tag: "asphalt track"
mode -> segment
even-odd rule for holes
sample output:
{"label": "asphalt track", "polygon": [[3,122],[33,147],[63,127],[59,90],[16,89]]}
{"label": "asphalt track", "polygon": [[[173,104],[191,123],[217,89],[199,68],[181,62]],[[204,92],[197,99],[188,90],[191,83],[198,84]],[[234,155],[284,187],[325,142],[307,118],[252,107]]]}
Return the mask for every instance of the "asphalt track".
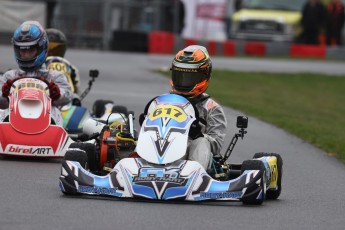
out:
{"label": "asphalt track", "polygon": [[[240,203],[221,203],[191,204],[157,203],[126,201],[110,199],[95,199],[84,197],[64,197],[58,187],[58,180],[61,164],[59,160],[44,160],[0,159],[0,230],[23,229],[144,229],[196,229],[200,230],[219,229],[279,229],[283,230],[298,229],[336,229],[343,230],[345,225],[345,201],[344,197],[345,187],[345,169],[344,164],[300,139],[290,135],[284,131],[249,116],[248,133],[244,140],[240,140],[230,159],[233,163],[239,163],[252,157],[255,152],[279,152],[284,159],[283,189],[280,198],[275,201],[267,201],[261,206],[247,206]],[[100,69],[100,77],[96,81],[90,94],[85,98],[84,105],[91,106],[95,99],[112,99],[115,103],[125,105],[137,115],[143,110],[146,102],[156,95],[168,92],[170,80],[150,71],[150,69],[166,68],[171,60],[172,56],[150,56],[143,54],[117,53],[94,51],[69,50],[67,55],[68,59],[80,69],[83,89],[87,84],[87,73],[90,68]],[[285,72],[295,71],[300,72],[324,72],[345,75],[344,64],[318,61],[303,61],[214,58],[213,60],[215,68],[243,70],[255,70]],[[0,46],[0,71],[16,67],[10,47]],[[226,108],[228,123],[228,139],[230,139],[236,130],[235,125],[235,118],[241,112]]]}

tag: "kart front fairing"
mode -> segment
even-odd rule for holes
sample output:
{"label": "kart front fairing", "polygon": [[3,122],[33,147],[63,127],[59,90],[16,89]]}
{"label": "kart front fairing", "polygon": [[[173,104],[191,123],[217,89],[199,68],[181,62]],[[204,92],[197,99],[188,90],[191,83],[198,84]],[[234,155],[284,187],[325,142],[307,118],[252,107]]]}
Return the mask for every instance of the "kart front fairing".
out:
{"label": "kart front fairing", "polygon": [[188,100],[181,96],[173,94],[166,94],[158,97],[152,101],[148,108],[147,115],[142,125],[139,136],[136,148],[138,155],[147,161],[156,164],[164,164],[171,163],[185,156],[188,142],[188,132],[191,125],[195,118],[195,112],[193,106]]}
{"label": "kart front fairing", "polygon": [[13,128],[19,132],[24,133],[31,134],[35,134],[43,132],[49,127],[51,120],[50,109],[51,111],[51,101],[47,87],[46,83],[37,79],[31,78],[23,78],[14,82],[14,88],[11,92],[9,99],[9,120]]}
{"label": "kart front fairing", "polygon": [[156,200],[174,200],[197,201],[213,200],[226,201],[238,201],[246,196],[252,196],[255,192],[258,199],[263,195],[264,189],[259,185],[263,177],[261,170],[246,170],[238,177],[232,180],[226,181],[218,181],[209,176],[203,168],[198,162],[185,160],[178,160],[173,163],[164,165],[155,165],[147,162],[143,159],[137,158],[127,158],[121,160],[107,176],[97,176],[85,170],[78,162],[72,161],[64,161],[62,165],[62,170],[60,178],[60,188],[63,192],[67,193],[110,196],[122,198],[142,198]]}

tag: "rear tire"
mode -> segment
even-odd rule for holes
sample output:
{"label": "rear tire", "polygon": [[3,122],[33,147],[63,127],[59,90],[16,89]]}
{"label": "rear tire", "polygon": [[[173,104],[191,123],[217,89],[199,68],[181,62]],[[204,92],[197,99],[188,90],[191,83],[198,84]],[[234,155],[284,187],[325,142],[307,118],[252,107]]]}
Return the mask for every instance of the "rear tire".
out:
{"label": "rear tire", "polygon": [[282,158],[279,154],[275,153],[270,153],[258,152],[260,153],[255,153],[253,158],[259,158],[267,156],[273,156],[277,158],[278,179],[277,182],[278,190],[267,190],[266,194],[266,198],[269,199],[276,199],[280,196],[282,188],[282,179],[283,169],[282,171],[283,162]]}
{"label": "rear tire", "polygon": [[113,101],[107,100],[96,100],[93,105],[92,108],[92,115],[98,118],[102,117],[104,115],[105,111],[106,110],[105,105],[109,103],[113,103]]}
{"label": "rear tire", "polygon": [[241,171],[241,175],[245,170],[260,170],[262,173],[260,184],[262,191],[261,197],[260,199],[256,199],[257,194],[253,194],[253,196],[242,198],[242,202],[245,204],[256,205],[261,205],[265,199],[266,197],[266,179],[265,174],[266,170],[263,162],[262,162],[258,160],[247,160],[242,163]]}
{"label": "rear tire", "polygon": [[[85,151],[87,158],[87,165],[88,169],[92,172],[98,170],[98,162],[99,160],[96,153],[96,147],[94,144],[88,143],[79,142],[75,142],[70,145],[69,148],[73,148],[78,149]],[[74,151],[79,151],[77,150],[71,150]]]}

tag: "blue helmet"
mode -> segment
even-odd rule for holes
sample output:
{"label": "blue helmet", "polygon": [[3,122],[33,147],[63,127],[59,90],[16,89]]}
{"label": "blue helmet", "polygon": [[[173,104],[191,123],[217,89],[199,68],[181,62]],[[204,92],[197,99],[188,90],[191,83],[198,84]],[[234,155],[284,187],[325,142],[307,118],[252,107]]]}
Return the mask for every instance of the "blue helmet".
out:
{"label": "blue helmet", "polygon": [[[12,43],[15,51],[14,55],[20,69],[27,71],[32,71],[36,69],[40,68],[45,61],[47,55],[48,43],[48,39],[47,35],[45,31],[38,21],[26,21],[19,26],[15,31],[12,39]],[[26,52],[30,52],[33,54],[29,57],[22,54]]]}

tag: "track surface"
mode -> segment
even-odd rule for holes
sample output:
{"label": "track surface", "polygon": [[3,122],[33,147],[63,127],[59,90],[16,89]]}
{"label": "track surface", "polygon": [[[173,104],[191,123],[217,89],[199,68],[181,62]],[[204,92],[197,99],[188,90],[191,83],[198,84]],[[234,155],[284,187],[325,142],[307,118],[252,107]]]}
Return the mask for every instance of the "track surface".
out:
{"label": "track surface", "polygon": [[[252,157],[255,152],[277,152],[282,155],[284,162],[283,189],[279,200],[266,202],[261,206],[246,206],[239,203],[176,204],[172,203],[155,203],[83,198],[79,197],[73,198],[63,196],[58,187],[58,180],[61,164],[59,160],[46,160],[0,159],[0,230],[17,229],[139,229],[196,229],[200,230],[219,229],[336,229],[343,230],[345,225],[345,201],[344,197],[345,187],[345,166],[322,151],[283,131],[249,116],[248,133],[244,140],[240,140],[230,159],[233,163],[239,163]],[[67,55],[68,59],[79,68],[82,76],[82,86],[86,88],[88,68],[96,68],[100,70],[100,78],[96,81],[90,94],[85,98],[84,105],[90,107],[95,99],[113,99],[115,103],[125,105],[137,115],[143,110],[145,105],[152,97],[169,91],[169,80],[149,71],[151,69],[169,66],[172,56],[152,56],[137,54],[70,50]],[[309,70],[339,74],[345,74],[343,63],[337,63],[313,61],[285,61],[227,58],[213,58],[215,68],[252,70],[309,72]],[[0,72],[15,66],[11,47],[0,46],[1,58]],[[235,133],[235,117],[241,113],[226,107],[228,122],[228,140]]]}

